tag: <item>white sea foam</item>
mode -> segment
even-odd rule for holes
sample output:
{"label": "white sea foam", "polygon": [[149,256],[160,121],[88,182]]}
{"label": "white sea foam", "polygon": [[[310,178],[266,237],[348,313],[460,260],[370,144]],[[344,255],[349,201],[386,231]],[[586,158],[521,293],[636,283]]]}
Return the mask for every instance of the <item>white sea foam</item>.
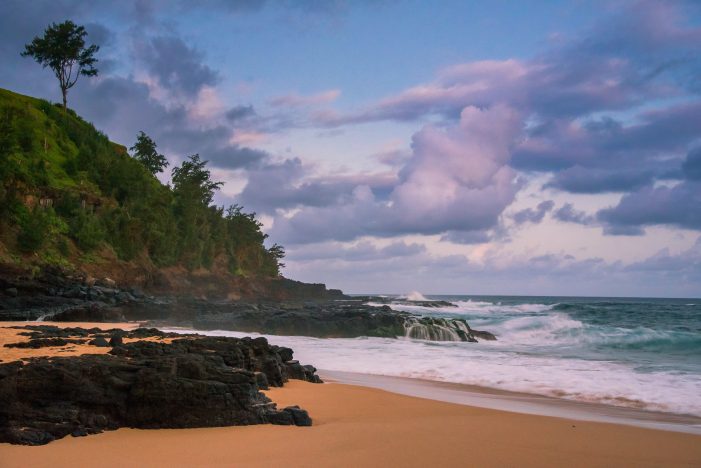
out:
{"label": "white sea foam", "polygon": [[[522,304],[506,305],[499,303],[495,303],[469,300],[467,301],[458,301],[452,302],[456,307],[426,307],[414,304],[398,303],[393,303],[389,306],[395,310],[421,314],[434,314],[438,313],[456,315],[486,315],[510,313],[532,313],[545,312],[552,309],[555,305],[535,304]],[[382,305],[370,303],[369,305]]]}
{"label": "white sea foam", "polygon": [[[634,366],[611,360],[591,360],[531,354],[513,351],[504,340],[474,344],[458,342],[429,342],[407,339],[359,338],[355,339],[322,339],[305,337],[267,336],[271,343],[291,347],[301,362],[310,363],[321,369],[415,378],[475,385],[584,401],[599,402],[622,406],[630,406],[675,413],[701,415],[701,375],[675,372],[638,372]],[[523,322],[509,323],[504,329],[511,329],[514,339],[539,341],[544,335],[537,336],[536,324]],[[582,324],[567,321],[566,316],[539,324],[553,330],[580,329]],[[256,334],[234,332],[212,331],[204,333],[219,336],[248,336]]]}
{"label": "white sea foam", "polygon": [[[457,307],[424,307],[414,301],[426,299],[419,293],[411,293],[389,304],[393,309],[419,315],[466,319],[473,329],[491,331],[498,337],[498,341],[481,341],[477,344],[460,342],[433,342],[402,337],[398,339],[367,338],[347,339],[320,339],[304,337],[268,336],[271,343],[292,347],[297,359],[326,370],[415,378],[475,385],[584,401],[605,403],[701,416],[701,369],[698,358],[701,348],[697,323],[690,314],[673,319],[658,314],[654,308],[640,312],[640,304],[621,303],[614,311],[608,301],[596,310],[596,302],[564,305],[496,300],[492,302],[466,299],[452,302]],[[216,335],[243,336],[248,334],[232,332],[208,332]],[[421,332],[408,336],[426,338]]]}

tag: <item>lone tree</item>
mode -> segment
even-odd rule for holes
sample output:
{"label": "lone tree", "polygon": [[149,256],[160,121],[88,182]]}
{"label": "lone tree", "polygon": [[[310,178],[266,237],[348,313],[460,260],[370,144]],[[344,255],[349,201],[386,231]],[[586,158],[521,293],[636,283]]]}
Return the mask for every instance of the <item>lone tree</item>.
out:
{"label": "lone tree", "polygon": [[53,23],[44,31],[44,37],[36,36],[30,44],[26,44],[22,56],[30,56],[45,68],[50,67],[59,81],[63,99],[64,112],[67,107],[67,91],[75,85],[80,75],[89,76],[96,76],[98,71],[93,65],[98,61],[93,55],[99,50],[99,46],[93,44],[86,48],[84,38],[87,34],[83,26],[79,26],[69,20],[59,24]]}
{"label": "lone tree", "polygon": [[173,167],[172,174],[173,189],[176,195],[183,195],[204,206],[208,206],[212,201],[214,194],[223,184],[222,182],[215,182],[211,180],[210,170],[205,169],[208,161],[200,159],[199,154],[195,154],[188,157],[188,159],[182,163],[180,167]]}
{"label": "lone tree", "polygon": [[133,157],[142,163],[154,176],[158,173],[163,172],[164,170],[169,164],[164,155],[157,152],[157,145],[151,138],[142,131],[141,130],[137,136],[137,141],[130,149],[133,153]]}

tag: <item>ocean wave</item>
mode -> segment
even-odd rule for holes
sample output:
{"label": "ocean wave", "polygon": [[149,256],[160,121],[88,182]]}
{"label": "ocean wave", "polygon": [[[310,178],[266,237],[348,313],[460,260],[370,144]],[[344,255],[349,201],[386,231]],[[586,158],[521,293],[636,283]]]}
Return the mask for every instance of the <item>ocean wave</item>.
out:
{"label": "ocean wave", "polygon": [[457,307],[426,307],[401,303],[389,304],[393,309],[421,315],[461,318],[465,318],[474,329],[487,329],[498,336],[498,342],[490,343],[494,347],[511,347],[524,352],[528,346],[559,348],[570,347],[589,352],[599,352],[617,350],[664,352],[687,355],[699,354],[701,350],[701,333],[692,328],[680,324],[694,324],[693,320],[675,310],[652,313],[633,302],[621,302],[607,301],[587,303],[567,302],[549,304],[537,303],[515,303],[507,304],[497,301],[460,300],[452,302]]}
{"label": "ocean wave", "polygon": [[601,326],[588,324],[563,313],[552,313],[545,315],[510,318],[501,323],[494,323],[490,330],[498,336],[502,346],[536,346],[575,347],[591,351],[606,349],[633,350],[655,352],[674,352],[678,354],[692,354],[701,352],[701,334],[686,331],[666,330],[658,330],[642,327],[630,328]]}
{"label": "ocean wave", "polygon": [[[438,301],[430,304],[413,303],[406,298],[389,300],[393,309],[426,316],[466,319],[472,328],[493,332],[499,340],[476,343],[450,342],[432,342],[410,339],[361,338],[353,339],[319,339],[300,337],[269,336],[272,343],[291,347],[300,361],[310,363],[322,369],[416,378],[475,385],[583,401],[596,402],[676,413],[701,414],[701,306],[687,306],[689,300],[606,300],[579,298],[530,298],[447,296],[440,297],[440,301],[450,301],[454,307]],[[250,335],[221,332],[232,336]]]}
{"label": "ocean wave", "polygon": [[[410,304],[399,302],[393,302],[388,305],[395,310],[421,314],[450,314],[458,316],[473,315],[481,316],[485,315],[537,313],[547,312],[553,308],[553,305],[524,303],[522,304],[507,304],[468,300],[466,301],[452,301],[453,307],[428,307],[420,305]],[[370,305],[380,305],[376,304],[370,303]]]}
{"label": "ocean wave", "polygon": [[[673,371],[639,372],[634,366],[610,360],[588,360],[577,357],[566,358],[515,352],[487,346],[464,343],[441,343],[375,338],[349,339],[321,339],[302,337],[266,336],[271,343],[291,347],[295,353],[295,359],[313,364],[320,369],[414,378],[474,385],[513,391],[537,394],[580,401],[595,402],[682,414],[701,415],[701,374]],[[204,334],[230,336],[250,336],[250,333],[211,331]],[[560,327],[569,327],[566,317],[561,317]]]}
{"label": "ocean wave", "polygon": [[662,331],[643,328],[623,331],[617,338],[606,342],[606,346],[613,349],[632,350],[643,350],[651,352],[656,352],[692,354],[698,354],[701,350],[701,335],[696,333],[662,330]]}
{"label": "ocean wave", "polygon": [[492,327],[500,342],[509,345],[513,344],[522,345],[572,344],[579,342],[585,328],[584,324],[580,321],[573,319],[566,314],[558,313],[554,313],[546,315],[533,315],[511,318]]}

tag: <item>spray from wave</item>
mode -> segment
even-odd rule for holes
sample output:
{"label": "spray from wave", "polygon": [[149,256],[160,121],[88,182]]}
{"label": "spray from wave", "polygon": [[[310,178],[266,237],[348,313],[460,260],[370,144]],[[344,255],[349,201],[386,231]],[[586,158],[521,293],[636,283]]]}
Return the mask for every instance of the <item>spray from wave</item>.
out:
{"label": "spray from wave", "polygon": [[427,302],[431,300],[427,298],[423,295],[423,294],[417,291],[412,291],[406,294],[407,295],[400,296],[400,300],[401,299],[413,302]]}

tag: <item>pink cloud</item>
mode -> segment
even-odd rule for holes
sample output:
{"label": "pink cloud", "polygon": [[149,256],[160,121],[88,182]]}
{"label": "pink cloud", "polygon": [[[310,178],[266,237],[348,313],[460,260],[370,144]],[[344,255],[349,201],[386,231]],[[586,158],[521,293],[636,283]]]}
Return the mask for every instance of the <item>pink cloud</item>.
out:
{"label": "pink cloud", "polygon": [[378,197],[371,187],[363,184],[355,186],[349,197],[342,198],[340,203],[327,206],[304,206],[292,216],[276,218],[271,235],[288,243],[304,243],[330,239],[350,240],[365,235],[388,236],[404,234],[435,234],[450,231],[483,231],[493,227],[504,209],[512,202],[519,187],[514,171],[508,166],[510,158],[510,148],[520,136],[523,124],[521,114],[506,106],[500,105],[485,109],[470,107],[463,110],[459,124],[446,128],[427,126],[414,135],[411,155],[399,172],[399,179],[386,198]]}

